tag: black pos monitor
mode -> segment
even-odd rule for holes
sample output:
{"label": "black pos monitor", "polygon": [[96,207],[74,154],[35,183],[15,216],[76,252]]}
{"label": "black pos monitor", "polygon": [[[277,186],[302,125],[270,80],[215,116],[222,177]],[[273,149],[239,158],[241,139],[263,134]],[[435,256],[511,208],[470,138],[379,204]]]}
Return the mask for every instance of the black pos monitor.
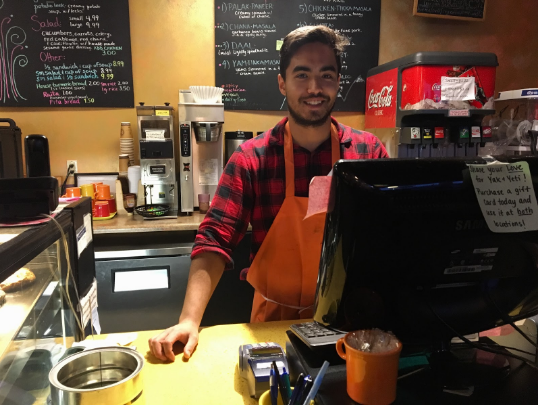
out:
{"label": "black pos monitor", "polygon": [[[451,338],[479,332],[514,321],[537,315],[537,232],[494,233],[487,227],[473,187],[468,164],[487,164],[482,158],[468,158],[357,160],[341,160],[335,164],[331,198],[326,221],[317,287],[314,321],[331,329],[345,332],[359,329],[378,328],[393,332],[403,343],[403,354],[416,352],[421,349],[430,357],[430,368],[438,361],[450,361]],[[537,196],[537,157],[497,157],[502,162],[525,161],[529,164],[535,196]],[[445,375],[461,371],[443,368]]]}

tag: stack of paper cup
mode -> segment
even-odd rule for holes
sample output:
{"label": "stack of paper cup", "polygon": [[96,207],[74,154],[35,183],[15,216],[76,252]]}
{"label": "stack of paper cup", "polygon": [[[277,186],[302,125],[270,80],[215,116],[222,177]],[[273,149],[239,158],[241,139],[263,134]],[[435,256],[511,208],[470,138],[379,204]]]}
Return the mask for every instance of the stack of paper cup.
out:
{"label": "stack of paper cup", "polygon": [[120,154],[119,157],[119,176],[122,177],[126,177],[128,176],[129,156],[128,154]]}
{"label": "stack of paper cup", "polygon": [[120,154],[129,154],[129,165],[134,165],[134,142],[132,137],[131,130],[130,122],[121,122],[120,143]]}
{"label": "stack of paper cup", "polygon": [[140,166],[131,166],[127,168],[129,169],[128,170],[129,192],[132,193],[137,194],[138,192],[138,187],[139,181],[141,177],[141,171]]}

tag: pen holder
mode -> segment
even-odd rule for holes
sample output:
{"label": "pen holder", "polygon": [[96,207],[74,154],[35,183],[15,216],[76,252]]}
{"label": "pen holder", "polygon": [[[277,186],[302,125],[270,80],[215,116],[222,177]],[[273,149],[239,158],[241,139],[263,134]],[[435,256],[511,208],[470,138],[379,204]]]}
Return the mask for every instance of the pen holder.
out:
{"label": "pen holder", "polygon": [[[269,389],[260,396],[259,401],[259,405],[271,405],[271,397]],[[278,405],[283,405],[283,401],[280,392],[278,394]],[[291,387],[291,390],[294,390],[294,387]]]}

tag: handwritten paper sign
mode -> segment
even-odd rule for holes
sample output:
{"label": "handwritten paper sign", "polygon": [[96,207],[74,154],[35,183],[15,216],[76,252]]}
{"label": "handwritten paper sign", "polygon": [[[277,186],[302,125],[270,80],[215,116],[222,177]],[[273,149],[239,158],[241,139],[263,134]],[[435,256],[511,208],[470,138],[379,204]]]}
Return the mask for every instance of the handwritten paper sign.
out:
{"label": "handwritten paper sign", "polygon": [[478,201],[489,229],[493,232],[500,233],[518,232],[538,230],[537,201],[531,180],[529,165],[525,161],[509,164],[496,163],[484,165],[469,165],[472,180]]}
{"label": "handwritten paper sign", "polygon": [[449,77],[441,76],[441,100],[455,100],[459,101],[470,100],[475,100],[475,79],[473,76],[469,77]]}

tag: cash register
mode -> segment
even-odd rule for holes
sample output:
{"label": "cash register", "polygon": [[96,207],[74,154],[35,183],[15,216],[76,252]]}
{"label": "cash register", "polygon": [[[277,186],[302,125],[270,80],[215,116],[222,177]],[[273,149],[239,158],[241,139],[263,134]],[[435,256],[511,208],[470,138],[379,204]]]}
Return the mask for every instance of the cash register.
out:
{"label": "cash register", "polygon": [[[422,355],[421,374],[399,381],[396,403],[537,403],[537,368],[532,368],[534,356],[511,352],[492,343],[451,343],[453,338],[479,332],[537,315],[537,231],[494,233],[487,227],[475,193],[468,164],[487,164],[483,158],[462,158],[363,160],[339,160],[334,167],[334,180],[325,227],[316,294],[313,323],[294,325],[288,333],[290,340],[287,347],[292,380],[299,370],[314,375],[325,359],[332,362],[319,393],[319,401],[325,404],[347,404],[351,402],[346,393],[345,365],[336,356],[335,341],[348,331],[375,327],[393,332],[403,343],[401,362],[409,356]],[[529,165],[535,197],[537,197],[537,157],[497,157],[502,162],[525,162]],[[477,389],[469,398],[459,399],[446,389],[471,389]],[[415,380],[423,387],[424,391],[406,387]],[[516,380],[522,383],[520,389],[506,390]]]}

